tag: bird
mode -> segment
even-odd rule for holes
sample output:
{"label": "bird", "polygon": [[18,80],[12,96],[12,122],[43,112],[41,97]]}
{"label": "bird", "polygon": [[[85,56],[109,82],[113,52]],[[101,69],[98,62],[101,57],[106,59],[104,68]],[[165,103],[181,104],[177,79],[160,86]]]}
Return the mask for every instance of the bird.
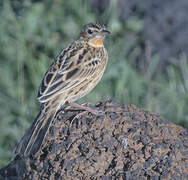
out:
{"label": "bird", "polygon": [[45,74],[38,91],[38,99],[41,104],[40,112],[31,126],[26,132],[20,141],[15,149],[14,153],[26,157],[36,154],[39,150],[42,144],[50,126],[57,112],[61,106],[67,104],[73,107],[83,108],[83,110],[88,111],[92,113],[97,114],[97,112],[89,107],[83,106],[75,103],[75,101],[81,98],[90,92],[98,83],[101,79],[105,70],[107,63],[108,59],[108,55],[107,51],[104,46],[104,40],[106,36],[110,33],[103,24],[99,23],[87,23],[82,29],[77,39],[71,43],[68,47],[62,50],[52,63],[49,68]]}

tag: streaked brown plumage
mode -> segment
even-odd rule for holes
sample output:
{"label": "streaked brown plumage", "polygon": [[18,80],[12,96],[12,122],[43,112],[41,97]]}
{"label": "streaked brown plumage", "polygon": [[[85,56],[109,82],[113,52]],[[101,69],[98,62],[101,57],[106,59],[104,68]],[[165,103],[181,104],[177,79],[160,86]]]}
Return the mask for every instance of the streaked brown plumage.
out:
{"label": "streaked brown plumage", "polygon": [[104,47],[103,42],[105,35],[109,34],[105,27],[97,23],[92,23],[85,25],[83,29],[80,34],[79,38],[61,52],[54,62],[51,65],[45,75],[39,89],[38,94],[38,99],[41,104],[41,110],[39,114],[32,125],[21,140],[16,148],[15,153],[20,155],[27,156],[35,154],[39,149],[44,139],[50,125],[57,112],[61,105],[65,104],[67,102],[73,102],[89,93],[97,84],[101,78],[104,72],[108,59],[107,52]]}

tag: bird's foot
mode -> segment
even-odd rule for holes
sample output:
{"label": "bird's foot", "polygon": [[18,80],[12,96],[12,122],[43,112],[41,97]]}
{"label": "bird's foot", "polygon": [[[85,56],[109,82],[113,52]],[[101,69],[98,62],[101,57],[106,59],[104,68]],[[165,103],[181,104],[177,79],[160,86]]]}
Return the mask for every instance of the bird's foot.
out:
{"label": "bird's foot", "polygon": [[89,105],[92,103],[87,103],[79,104],[72,102],[67,102],[67,103],[69,106],[64,109],[69,111],[72,110],[84,111],[89,112],[92,114],[96,115],[100,115],[104,114],[103,111],[102,111],[95,109],[90,108]]}
{"label": "bird's foot", "polygon": [[80,119],[81,117],[89,112],[92,114],[97,115],[95,116],[104,115],[104,112],[100,110],[90,108],[89,105],[90,103],[79,104],[71,102],[67,102],[67,103],[69,106],[65,108],[66,111],[75,110],[84,111],[79,113],[72,119],[70,126],[72,126],[73,123],[75,119]]}

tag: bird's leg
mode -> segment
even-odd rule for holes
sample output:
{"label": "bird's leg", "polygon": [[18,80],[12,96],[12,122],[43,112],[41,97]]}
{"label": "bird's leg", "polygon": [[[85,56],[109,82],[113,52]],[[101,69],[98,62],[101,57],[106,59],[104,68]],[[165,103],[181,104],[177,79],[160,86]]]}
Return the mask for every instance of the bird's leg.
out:
{"label": "bird's leg", "polygon": [[[88,104],[90,103],[86,103],[82,104],[81,105],[73,102],[69,102],[69,100],[67,103],[70,107],[75,108],[77,109],[75,110],[83,110],[87,112],[89,112],[96,115],[100,115],[103,114],[102,111],[91,109],[93,108],[88,107]],[[70,110],[69,106],[68,109],[69,110]]]}
{"label": "bird's leg", "polygon": [[66,104],[69,106],[64,109],[66,111],[76,110],[79,111],[84,111],[79,113],[71,120],[70,126],[72,126],[73,123],[75,119],[80,119],[81,117],[89,112],[95,115],[102,115],[105,113],[99,110],[90,108],[89,105],[90,103],[77,104],[77,103],[67,101],[65,104]]}
{"label": "bird's leg", "polygon": [[93,109],[89,107],[88,108],[88,104],[89,103],[79,104],[72,102],[67,102],[68,105],[79,110],[83,110],[87,112],[91,112],[89,113],[97,115],[103,114],[101,113],[103,112],[95,109]]}
{"label": "bird's leg", "polygon": [[101,111],[92,109],[89,107],[87,106],[91,103],[87,103],[81,104],[82,105],[72,102],[67,102],[65,103],[69,105],[68,108],[64,109],[67,110],[71,110],[71,108],[76,108],[73,110],[77,109],[75,110],[83,110],[83,112],[78,113],[72,120],[70,124],[71,127],[75,119],[80,119],[81,117],[82,116],[88,113],[89,112],[96,115],[101,115],[105,114]]}
{"label": "bird's leg", "polygon": [[[67,110],[71,110],[69,111],[74,110],[84,110],[82,106],[82,108],[78,107],[80,108],[73,106],[71,106],[67,101],[66,104],[69,105],[65,108],[63,109]],[[80,104],[80,105],[86,107],[90,107],[88,106],[92,103],[87,102],[85,103]],[[75,102],[75,104],[76,104],[76,103]],[[78,103],[78,105],[79,105],[79,104]]]}
{"label": "bird's leg", "polygon": [[90,102],[86,102],[79,105],[81,105],[86,107],[90,107],[88,106],[91,105],[91,103]]}

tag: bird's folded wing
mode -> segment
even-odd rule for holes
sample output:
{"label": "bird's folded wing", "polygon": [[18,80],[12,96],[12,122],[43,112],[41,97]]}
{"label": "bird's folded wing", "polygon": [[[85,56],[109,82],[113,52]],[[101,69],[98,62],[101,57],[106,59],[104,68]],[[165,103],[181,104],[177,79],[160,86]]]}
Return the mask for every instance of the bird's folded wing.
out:
{"label": "bird's folded wing", "polygon": [[[43,103],[48,101],[57,95],[68,92],[68,91],[73,89],[86,80],[93,76],[98,65],[98,63],[91,63],[93,62],[97,62],[97,60],[95,59],[90,59],[89,62],[84,60],[84,56],[81,63],[78,64],[79,60],[79,52],[78,55],[71,57],[68,61],[64,60],[63,63],[59,64],[59,61],[54,61],[54,62],[50,67],[45,76],[40,86],[38,94],[38,100],[42,103]],[[85,56],[86,59],[88,57],[86,56]],[[68,59],[68,57],[65,58]]]}

